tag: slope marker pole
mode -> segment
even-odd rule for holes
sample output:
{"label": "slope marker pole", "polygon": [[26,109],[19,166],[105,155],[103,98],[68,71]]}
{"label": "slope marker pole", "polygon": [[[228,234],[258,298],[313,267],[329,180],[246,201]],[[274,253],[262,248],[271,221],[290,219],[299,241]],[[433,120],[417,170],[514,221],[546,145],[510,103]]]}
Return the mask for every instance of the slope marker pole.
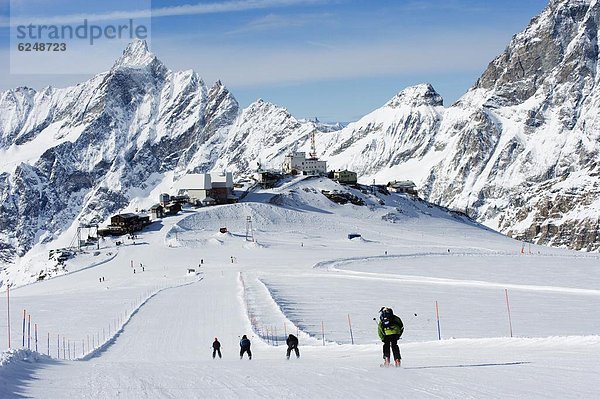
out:
{"label": "slope marker pole", "polygon": [[440,327],[439,310],[438,302],[437,300],[435,301],[436,311],[437,328],[438,332],[438,340],[441,340],[441,331]]}
{"label": "slope marker pole", "polygon": [[23,317],[22,340],[22,347],[25,348],[25,335],[26,317],[26,311],[24,308],[23,313]]}
{"label": "slope marker pole", "polygon": [[352,345],[354,345],[353,333],[352,328],[350,315],[348,313],[348,321],[350,334],[351,340]]}
{"label": "slope marker pole", "polygon": [[324,328],[324,323],[323,321],[321,322],[322,336],[323,346],[325,346],[325,340],[324,335],[325,337]]}
{"label": "slope marker pole", "polygon": [[506,288],[505,291],[505,296],[507,308],[509,324],[510,337],[512,338],[513,337],[513,333],[511,315],[511,311],[509,301],[508,292]]}

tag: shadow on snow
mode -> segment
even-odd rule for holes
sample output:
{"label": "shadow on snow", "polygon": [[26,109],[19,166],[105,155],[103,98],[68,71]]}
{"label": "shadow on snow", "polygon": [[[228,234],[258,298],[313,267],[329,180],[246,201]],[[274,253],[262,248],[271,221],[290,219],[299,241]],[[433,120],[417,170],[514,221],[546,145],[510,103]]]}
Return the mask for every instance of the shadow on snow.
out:
{"label": "shadow on snow", "polygon": [[402,367],[405,369],[410,369],[414,370],[421,369],[426,369],[449,368],[458,368],[479,367],[502,366],[508,366],[519,365],[530,364],[533,362],[524,361],[519,362],[494,363],[469,364],[449,365],[426,366],[408,367]]}

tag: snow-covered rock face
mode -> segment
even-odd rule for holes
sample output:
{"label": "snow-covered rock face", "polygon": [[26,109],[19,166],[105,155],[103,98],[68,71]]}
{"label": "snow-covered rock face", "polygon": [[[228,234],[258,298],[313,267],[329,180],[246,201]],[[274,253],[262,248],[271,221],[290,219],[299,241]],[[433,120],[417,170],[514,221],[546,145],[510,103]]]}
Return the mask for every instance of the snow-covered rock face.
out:
{"label": "snow-covered rock face", "polygon": [[386,104],[387,107],[395,108],[399,108],[403,106],[410,106],[414,107],[425,106],[443,106],[443,99],[430,84],[420,84],[403,90],[399,93]]}
{"label": "snow-covered rock face", "polygon": [[299,122],[284,109],[260,100],[240,113],[238,102],[219,80],[210,89],[194,71],[172,72],[151,53],[143,41],[133,41],[110,70],[76,86],[64,89],[47,88],[40,92],[25,87],[0,94],[0,263],[11,263],[28,252],[36,244],[48,243],[73,226],[92,221],[102,222],[110,215],[128,206],[133,199],[153,190],[167,173],[177,178],[186,173],[226,169],[241,173],[256,169],[257,161],[278,168],[285,154],[300,139],[306,142],[310,133],[317,128],[315,122]]}
{"label": "snow-covered rock face", "polygon": [[206,143],[218,128],[232,123],[238,112],[237,102],[219,82],[210,90],[193,71],[171,72],[148,50],[144,42],[135,41],[128,47],[110,70],[74,87],[63,89],[48,88],[40,92],[23,88],[0,93],[0,150],[2,161],[0,167],[0,255],[3,262],[14,260],[14,256],[23,256],[34,244],[51,241],[75,221],[103,220],[112,213],[126,206],[132,197],[131,189],[146,189],[152,174],[208,166],[191,164],[197,152],[205,151]]}
{"label": "snow-covered rock face", "polygon": [[505,51],[491,63],[473,88],[452,107],[440,110],[441,100],[429,85],[420,85],[403,91],[382,108],[349,126],[337,135],[338,143],[326,152],[333,167],[346,167],[358,171],[364,182],[412,178],[417,182],[422,195],[430,201],[468,211],[470,215],[493,228],[517,238],[578,249],[597,250],[600,246],[600,167],[598,163],[600,151],[600,93],[598,89],[598,28],[600,21],[600,3],[596,0],[557,0],[551,2],[541,15],[533,19],[527,29],[515,36]]}

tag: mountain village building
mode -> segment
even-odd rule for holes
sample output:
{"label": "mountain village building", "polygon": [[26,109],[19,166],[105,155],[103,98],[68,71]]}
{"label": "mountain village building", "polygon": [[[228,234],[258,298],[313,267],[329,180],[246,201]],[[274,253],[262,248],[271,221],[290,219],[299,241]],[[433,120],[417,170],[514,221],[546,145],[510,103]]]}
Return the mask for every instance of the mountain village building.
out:
{"label": "mountain village building", "polygon": [[98,229],[98,236],[117,235],[132,234],[143,229],[143,228],[151,223],[150,216],[143,216],[133,213],[121,213],[123,214],[118,214],[111,217],[111,223],[106,228]]}
{"label": "mountain village building", "polygon": [[327,162],[320,160],[316,157],[306,158],[306,152],[294,152],[285,156],[282,167],[284,173],[294,175],[302,174],[305,175],[322,175],[327,173]]}
{"label": "mountain village building", "polygon": [[217,203],[228,203],[237,202],[237,197],[233,195],[233,191],[234,185],[232,172],[211,172],[209,176],[210,176],[211,188],[211,195]]}
{"label": "mountain village building", "polygon": [[232,172],[214,172],[202,174],[187,174],[177,181],[174,186],[178,196],[188,196],[188,202],[197,205],[213,205],[216,203],[226,203],[237,202],[237,198],[233,193],[233,177]]}
{"label": "mountain village building", "polygon": [[210,195],[210,191],[212,188],[210,174],[186,174],[179,179],[175,184],[176,195],[187,195],[189,203],[199,204]]}
{"label": "mountain village building", "polygon": [[260,170],[255,173],[255,179],[258,184],[263,188],[270,188],[274,187],[277,182],[283,177],[280,172]]}
{"label": "mountain village building", "polygon": [[336,181],[341,184],[356,184],[357,182],[357,173],[355,172],[350,171],[346,170],[339,170],[333,172],[333,180]]}
{"label": "mountain village building", "polygon": [[409,180],[404,181],[392,181],[387,184],[387,189],[391,192],[402,193],[406,193],[414,195],[418,195],[415,183]]}

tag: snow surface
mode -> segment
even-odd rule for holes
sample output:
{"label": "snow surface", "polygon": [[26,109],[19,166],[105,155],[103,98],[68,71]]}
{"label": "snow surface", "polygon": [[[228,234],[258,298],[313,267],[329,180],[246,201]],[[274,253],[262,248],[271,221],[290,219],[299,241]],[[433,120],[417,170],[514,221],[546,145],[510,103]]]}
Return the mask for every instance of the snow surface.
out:
{"label": "snow surface", "polygon": [[[110,239],[102,243],[103,248],[67,261],[68,274],[10,290],[12,350],[0,356],[0,398],[190,398],[207,397],[277,398],[316,397],[339,398],[391,397],[410,398],[597,398],[596,378],[600,371],[600,319],[596,316],[600,303],[600,257],[540,246],[527,247],[447,211],[401,195],[372,195],[341,187],[326,179],[313,178],[294,180],[277,189],[252,191],[244,203],[191,210],[157,223],[135,240],[116,247]],[[381,306],[392,306],[407,326],[401,343],[402,369],[380,369],[381,351],[373,319]],[[337,205],[325,198],[319,190],[348,191],[364,199],[367,206]],[[32,316],[31,349],[35,349],[34,323],[38,326],[38,352],[21,349],[23,308]],[[285,334],[293,332],[299,335],[301,358],[285,360]],[[253,360],[238,359],[239,337],[245,333],[252,339]],[[211,345],[216,336],[222,342],[223,359],[211,359]],[[0,345],[7,348],[6,317],[1,318]],[[246,239],[246,216],[252,216],[254,242]],[[513,335],[511,339],[506,305],[505,288],[509,297]],[[439,305],[441,341],[438,337],[435,303]],[[358,240],[346,238],[352,231],[363,235]],[[71,348],[62,350],[63,336]],[[0,305],[6,309],[4,292]]]}

